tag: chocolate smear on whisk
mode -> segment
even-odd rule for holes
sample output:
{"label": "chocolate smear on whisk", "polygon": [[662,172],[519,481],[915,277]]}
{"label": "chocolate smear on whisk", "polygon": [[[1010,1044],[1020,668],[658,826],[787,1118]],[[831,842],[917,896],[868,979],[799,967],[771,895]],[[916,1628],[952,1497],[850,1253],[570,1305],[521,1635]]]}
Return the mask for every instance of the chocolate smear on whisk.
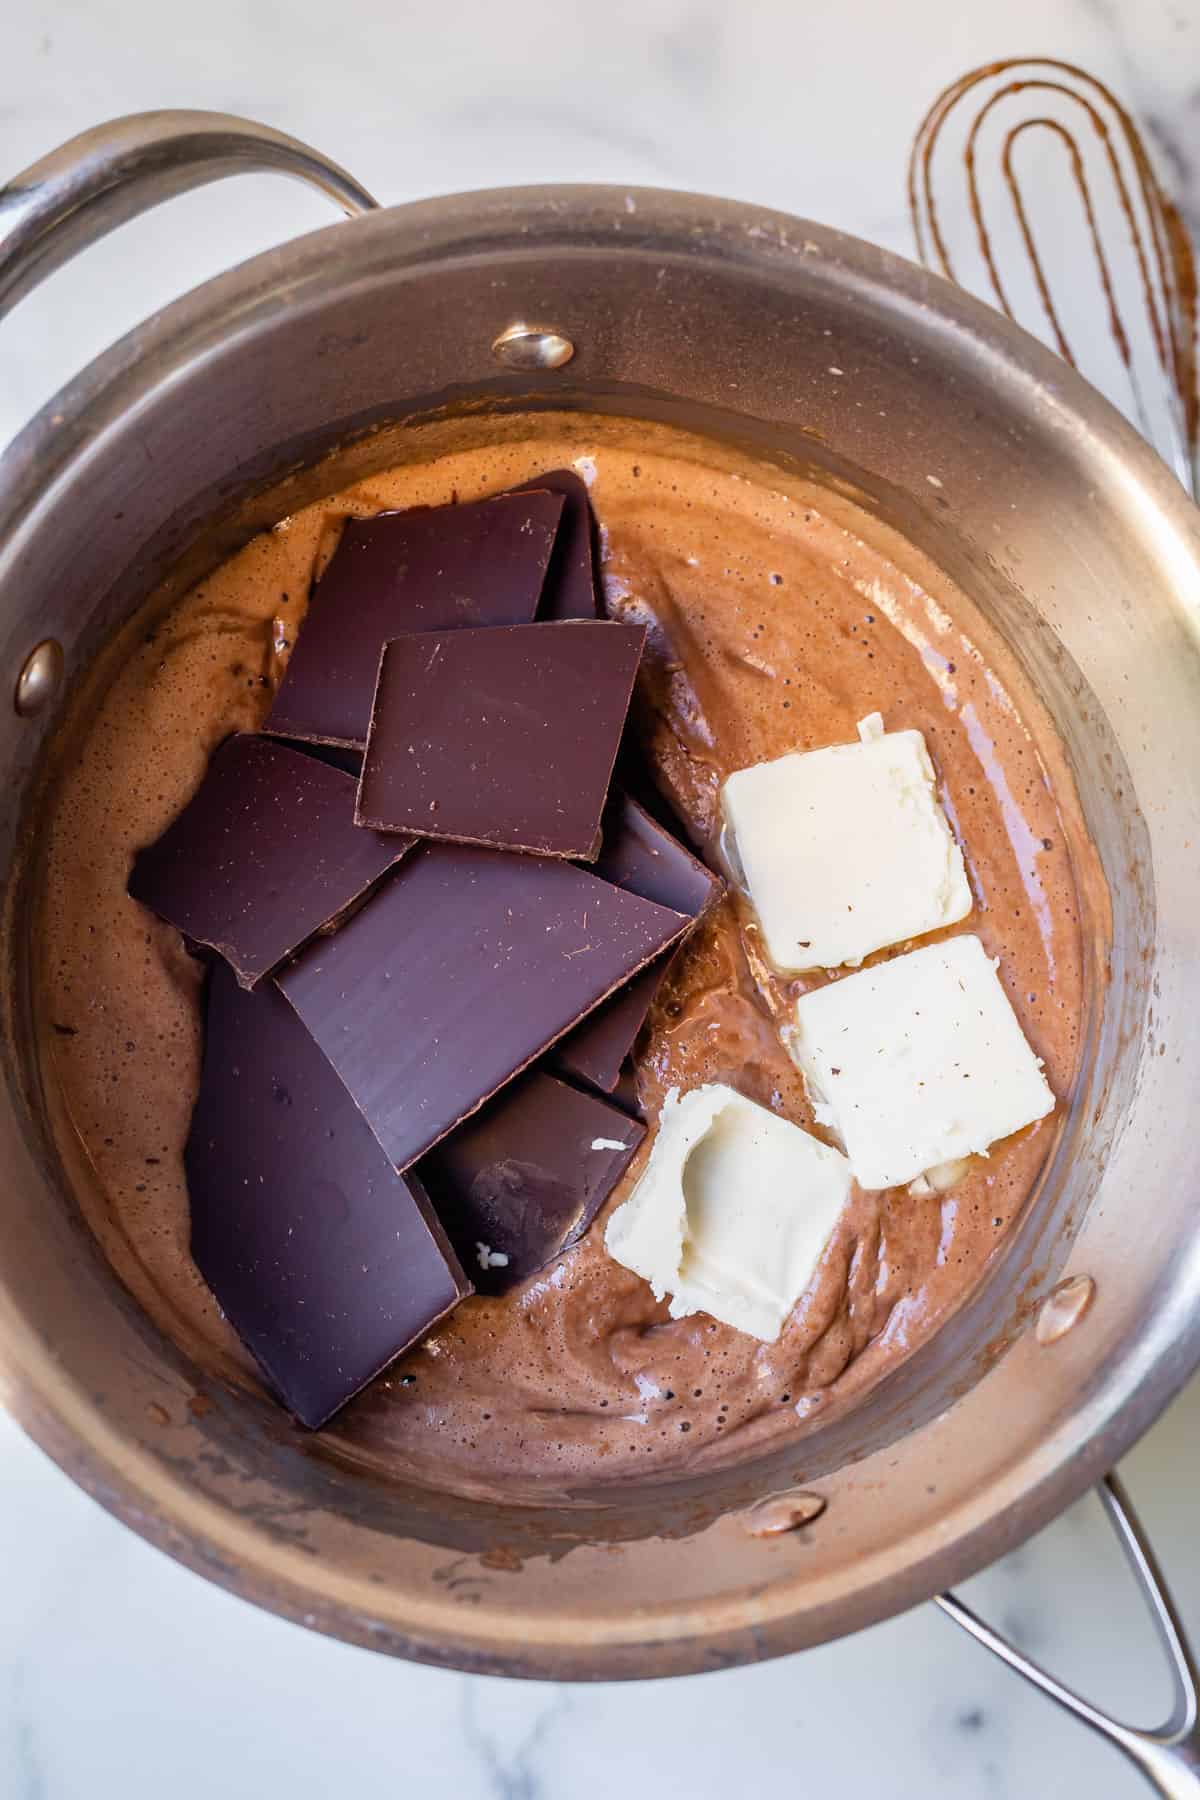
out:
{"label": "chocolate smear on whisk", "polygon": [[[1027,194],[1016,165],[1016,150],[1029,133],[1048,132],[1062,144],[1093,251],[1113,342],[1127,373],[1143,428],[1151,436],[1133,350],[1129,303],[1114,272],[1115,252],[1132,250],[1148,332],[1173,402],[1173,446],[1180,472],[1194,464],[1200,420],[1196,357],[1197,282],[1194,252],[1185,224],[1157,178],[1143,134],[1109,87],[1077,66],[1056,59],[1014,58],[985,65],[963,75],[938,95],[917,130],[908,165],[908,199],[918,253],[927,266],[957,280],[938,194],[936,171],[948,168],[965,178],[965,201],[994,302],[1013,320],[1017,318],[988,221],[981,179],[997,162],[1049,332],[1061,357],[1078,367],[1033,225]],[[1108,242],[1087,161],[1090,154],[1108,174],[1131,245],[1119,246]],[[1005,102],[1024,105],[1025,115],[1001,128],[997,144],[984,134],[993,113]],[[951,127],[967,131],[960,156],[953,156],[945,140]]]}

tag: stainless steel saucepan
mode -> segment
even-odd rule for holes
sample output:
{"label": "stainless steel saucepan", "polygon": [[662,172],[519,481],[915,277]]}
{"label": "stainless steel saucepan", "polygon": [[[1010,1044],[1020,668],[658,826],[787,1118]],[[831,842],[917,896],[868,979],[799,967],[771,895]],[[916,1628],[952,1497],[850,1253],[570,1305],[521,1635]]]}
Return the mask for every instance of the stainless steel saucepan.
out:
{"label": "stainless steel saucepan", "polygon": [[[1200,518],[1164,466],[1095,391],[1033,340],[946,282],[840,232],[743,205],[655,191],[573,187],[485,192],[381,211],[349,177],[291,139],[222,115],[171,113],[121,121],[78,139],[0,191],[0,307],[103,231],[189,186],[263,167],[312,180],[355,217],[252,260],[165,309],[95,362],[26,428],[0,463],[0,857],[7,885],[0,1149],[0,1398],[59,1464],[141,1534],[236,1592],[323,1631],[388,1652],[476,1670],[567,1678],[663,1675],[723,1666],[822,1642],[937,1594],[1034,1532],[1111,1468],[1200,1362],[1200,1200],[1195,1139],[1200,1070]],[[115,629],[172,570],[189,582],[284,508],[369,472],[395,453],[394,426],[469,404],[583,408],[675,421],[844,482],[966,587],[1014,647],[1048,704],[1069,758],[1112,901],[1087,920],[1092,1000],[1083,1073],[1055,1158],[995,1267],[950,1323],[851,1414],[736,1472],[543,1509],[469,1502],[356,1474],[288,1426],[276,1406],[207,1381],[140,1313],[82,1225],[31,1052],[30,966],[38,760],[74,682]],[[821,1516],[797,1532],[758,1538],[742,1522],[751,1499],[799,1483],[825,1498]],[[1189,1720],[1185,1703],[1169,1728],[1129,1754],[1182,1782]]]}

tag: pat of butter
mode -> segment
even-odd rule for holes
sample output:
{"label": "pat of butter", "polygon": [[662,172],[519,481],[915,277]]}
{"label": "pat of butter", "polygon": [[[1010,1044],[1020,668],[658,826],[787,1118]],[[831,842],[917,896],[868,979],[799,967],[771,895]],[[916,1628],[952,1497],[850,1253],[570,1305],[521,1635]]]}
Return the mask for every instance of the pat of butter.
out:
{"label": "pat of butter", "polygon": [[857,963],[881,948],[903,943],[966,918],[973,904],[962,856],[937,799],[934,772],[920,731],[885,732],[878,713],[859,723],[860,742],[792,754],[733,773],[722,787],[722,811],[748,895],[760,921],[767,956],[779,971],[793,973]]}
{"label": "pat of butter", "polygon": [[671,1293],[670,1316],[677,1318],[701,1311],[764,1341],[773,1341],[814,1273],[852,1185],[849,1165],[842,1155],[798,1127],[744,1098],[724,1084],[711,1084],[681,1095],[672,1089],[663,1105],[652,1152],[634,1192],[609,1221],[605,1242],[609,1255],[650,1282],[658,1300]]}
{"label": "pat of butter", "polygon": [[1055,1099],[979,938],[959,935],[833,982],[799,998],[787,1046],[803,1074],[818,1122],[833,1128],[843,1142],[857,1182],[877,1191],[909,1182],[924,1172],[977,1152],[1053,1111]]}

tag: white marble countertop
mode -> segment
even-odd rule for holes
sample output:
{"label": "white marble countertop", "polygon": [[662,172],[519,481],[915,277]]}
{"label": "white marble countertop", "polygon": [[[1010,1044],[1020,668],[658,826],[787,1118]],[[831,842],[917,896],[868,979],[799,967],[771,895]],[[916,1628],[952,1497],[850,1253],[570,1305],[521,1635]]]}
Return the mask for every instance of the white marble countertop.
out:
{"label": "white marble countertop", "polygon": [[[463,1800],[597,1800],[611,1792],[706,1800],[736,1791],[986,1797],[1085,1794],[1111,1800],[1145,1791],[1118,1756],[994,1664],[930,1607],[819,1651],[756,1668],[662,1684],[580,1688],[492,1681],[398,1664],[317,1637],[248,1607],[183,1570],[111,1520],[0,1417],[0,1800],[324,1800],[433,1795],[444,1784]],[[120,112],[170,105],[208,106],[261,118],[318,144],[387,201],[476,186],[553,179],[603,180],[709,190],[812,216],[910,252],[901,171],[918,114],[944,83],[974,63],[1032,50],[1082,62],[1113,83],[1150,129],[1192,222],[1200,215],[1196,0],[1005,0],[1005,4],[878,0],[625,0],[516,9],[470,0],[418,7],[409,0],[214,0],[184,9],[135,0],[33,0],[4,21],[0,170],[10,173],[83,127]],[[0,326],[0,443],[91,355],[141,315],[225,265],[328,219],[322,202],[293,185],[251,178],[188,197],[136,223],[53,279]],[[971,1585],[977,1602],[1022,1644],[1102,1701],[1145,1723],[1166,1705],[1156,1646],[1093,1501]],[[1193,1385],[1129,1458],[1125,1473],[1200,1642],[1200,1559],[1195,1530],[1200,1473],[1200,1384]]]}

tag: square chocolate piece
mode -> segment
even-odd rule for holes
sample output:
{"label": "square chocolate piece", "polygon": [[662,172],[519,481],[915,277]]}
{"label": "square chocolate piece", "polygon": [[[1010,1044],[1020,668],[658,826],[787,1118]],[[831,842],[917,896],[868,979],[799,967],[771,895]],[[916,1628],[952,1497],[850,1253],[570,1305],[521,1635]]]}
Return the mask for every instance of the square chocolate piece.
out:
{"label": "square chocolate piece", "polygon": [[600,822],[645,636],[642,626],[595,620],[408,635],[390,642],[383,651],[357,805],[357,821],[362,826],[545,856],[591,859],[599,847]]}
{"label": "square chocolate piece", "polygon": [[645,1126],[596,1095],[584,1093],[536,1069],[519,1078],[445,1139],[420,1165],[420,1174],[455,1249],[480,1293],[501,1293],[538,1271],[581,1237],[625,1171],[645,1133]]}
{"label": "square chocolate piece", "polygon": [[543,490],[460,505],[413,509],[347,522],[336,551],[314,591],[264,729],[276,735],[361,748],[366,738],[383,643],[405,632],[510,625],[534,619],[563,507],[562,497]]}
{"label": "square chocolate piece", "polygon": [[197,943],[211,947],[227,960],[243,986],[252,987],[317,932],[335,922],[411,847],[413,839],[361,831],[354,823],[354,778],[274,739],[237,733],[218,747],[195,794],[163,835],[134,858],[128,893]]}
{"label": "square chocolate piece", "polygon": [[209,978],[204,1072],[185,1150],[193,1258],[227,1316],[287,1406],[303,1424],[315,1429],[472,1291],[419,1182],[395,1172],[322,1052],[272,982],[246,993],[223,964],[214,961]]}
{"label": "square chocolate piece", "polygon": [[429,1149],[595,1006],[688,928],[684,917],[619,889],[564,861],[445,845],[421,846],[335,935],[319,939],[277,975],[278,984],[333,1064],[394,1165],[404,1169]]}

